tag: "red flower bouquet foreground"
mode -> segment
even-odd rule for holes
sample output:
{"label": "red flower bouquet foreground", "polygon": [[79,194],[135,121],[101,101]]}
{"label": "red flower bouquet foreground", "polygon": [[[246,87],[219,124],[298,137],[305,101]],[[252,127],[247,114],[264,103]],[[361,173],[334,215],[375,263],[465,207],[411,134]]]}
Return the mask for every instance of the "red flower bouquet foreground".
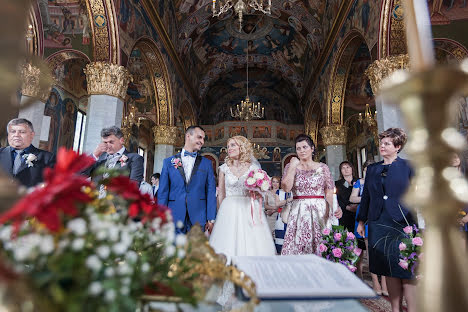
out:
{"label": "red flower bouquet foreground", "polygon": [[322,242],[319,246],[319,251],[322,257],[330,261],[340,263],[346,266],[350,271],[355,272],[357,268],[355,265],[362,251],[358,246],[356,238],[354,234],[345,230],[344,226],[332,226],[332,230],[327,228],[322,231]]}
{"label": "red flower bouquet foreground", "polygon": [[176,295],[188,294],[186,287],[179,283],[176,276],[169,278],[167,273],[171,264],[177,259],[178,264],[183,265],[184,250],[185,236],[175,236],[174,226],[169,209],[152,203],[150,196],[139,193],[138,186],[127,177],[118,176],[111,172],[108,179],[103,180],[107,194],[104,198],[100,198],[97,186],[79,173],[95,162],[91,157],[62,149],[58,153],[56,168],[45,170],[45,185],[32,191],[7,212],[0,216],[0,244],[3,252],[17,271],[27,275],[36,289],[53,302],[54,310],[61,311],[134,311],[146,285],[156,280],[163,285],[168,285]]}

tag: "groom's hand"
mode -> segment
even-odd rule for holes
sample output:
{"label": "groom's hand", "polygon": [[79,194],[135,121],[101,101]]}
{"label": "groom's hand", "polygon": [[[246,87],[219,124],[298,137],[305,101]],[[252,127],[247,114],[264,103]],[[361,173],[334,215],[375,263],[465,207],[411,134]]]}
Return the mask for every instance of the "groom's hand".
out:
{"label": "groom's hand", "polygon": [[210,232],[208,233],[211,234],[214,224],[215,223],[211,221],[207,221],[207,223],[205,225],[205,231],[206,231]]}

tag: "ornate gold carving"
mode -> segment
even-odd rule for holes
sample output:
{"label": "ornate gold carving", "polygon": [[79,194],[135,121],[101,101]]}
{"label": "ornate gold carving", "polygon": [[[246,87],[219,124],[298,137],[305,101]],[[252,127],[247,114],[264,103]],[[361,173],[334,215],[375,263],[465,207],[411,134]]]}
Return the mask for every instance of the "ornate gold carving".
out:
{"label": "ornate gold carving", "polygon": [[122,100],[125,98],[128,84],[132,79],[131,76],[126,68],[118,65],[101,62],[94,62],[86,65],[85,71],[87,79],[87,84],[88,94],[100,94],[109,95],[121,98]]}
{"label": "ornate gold carving", "polygon": [[409,58],[408,54],[402,54],[395,56],[391,56],[378,60],[374,61],[368,68],[365,73],[370,80],[371,85],[373,93],[376,94],[380,91],[380,86],[383,79],[387,77],[395,71],[402,69],[409,69]]}
{"label": "ornate gold carving", "polygon": [[177,127],[173,126],[161,125],[157,125],[153,127],[154,139],[155,144],[160,144],[173,145],[173,147],[176,143],[177,137]]}
{"label": "ornate gold carving", "polygon": [[110,55],[110,41],[108,27],[107,16],[103,0],[88,0],[87,3],[90,20],[91,29],[93,34],[92,36],[94,51],[93,50],[94,61],[109,61]]}
{"label": "ornate gold carving", "polygon": [[44,102],[46,102],[49,96],[51,90],[52,84],[52,79],[50,73],[44,72],[44,68],[41,75],[41,69],[29,63],[25,63],[20,66],[21,84],[21,91],[22,95],[37,98]]}
{"label": "ornate gold carving", "polygon": [[390,23],[390,34],[389,45],[390,43],[389,55],[403,54],[407,53],[406,36],[403,17],[404,17],[404,9],[401,0],[395,0],[393,6],[391,15],[392,17]]}
{"label": "ornate gold carving", "polygon": [[388,56],[388,42],[387,44],[388,36],[388,32],[390,21],[389,22],[390,16],[390,8],[393,0],[384,0],[384,2],[382,6],[383,7],[381,15],[380,25],[382,25],[380,29],[379,36],[380,47],[379,52],[379,58],[382,58]]}
{"label": "ornate gold carving", "polygon": [[326,146],[333,145],[345,145],[346,143],[346,139],[347,127],[343,125],[329,125],[321,128],[320,131],[324,145]]}

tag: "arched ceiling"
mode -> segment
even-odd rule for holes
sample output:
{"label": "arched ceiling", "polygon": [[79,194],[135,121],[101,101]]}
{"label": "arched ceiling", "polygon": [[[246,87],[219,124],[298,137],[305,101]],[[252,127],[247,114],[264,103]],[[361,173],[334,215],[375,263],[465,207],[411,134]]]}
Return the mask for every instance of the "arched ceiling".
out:
{"label": "arched ceiling", "polygon": [[[251,98],[265,105],[266,114],[266,119],[278,119],[280,115],[284,122],[303,122],[303,113],[300,105],[306,84],[315,67],[328,34],[339,9],[340,0],[272,0],[272,15],[249,11],[244,17],[243,26],[240,31],[237,17],[231,10],[218,18],[211,15],[212,0],[174,0],[174,8],[177,21],[177,36],[169,34],[170,39],[176,37],[178,41],[173,43],[187,71],[195,71],[198,81],[193,81],[194,87],[198,91],[201,104],[201,121],[212,123],[216,114],[223,120],[229,119],[229,107],[239,102],[246,96],[246,52],[249,51],[250,92]],[[280,113],[272,107],[266,106],[274,104],[285,109],[288,114]],[[223,111],[225,116],[219,116]]]}

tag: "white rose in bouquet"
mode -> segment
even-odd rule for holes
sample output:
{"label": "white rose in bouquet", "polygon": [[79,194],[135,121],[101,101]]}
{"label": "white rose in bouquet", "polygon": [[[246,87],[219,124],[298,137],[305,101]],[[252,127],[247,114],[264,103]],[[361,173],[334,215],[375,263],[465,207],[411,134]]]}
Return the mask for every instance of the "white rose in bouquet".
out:
{"label": "white rose in bouquet", "polygon": [[252,186],[254,186],[255,185],[257,180],[253,177],[248,177],[246,181],[247,185]]}
{"label": "white rose in bouquet", "polygon": [[265,176],[263,172],[257,172],[254,174],[254,178],[257,180],[261,180],[265,178]]}

